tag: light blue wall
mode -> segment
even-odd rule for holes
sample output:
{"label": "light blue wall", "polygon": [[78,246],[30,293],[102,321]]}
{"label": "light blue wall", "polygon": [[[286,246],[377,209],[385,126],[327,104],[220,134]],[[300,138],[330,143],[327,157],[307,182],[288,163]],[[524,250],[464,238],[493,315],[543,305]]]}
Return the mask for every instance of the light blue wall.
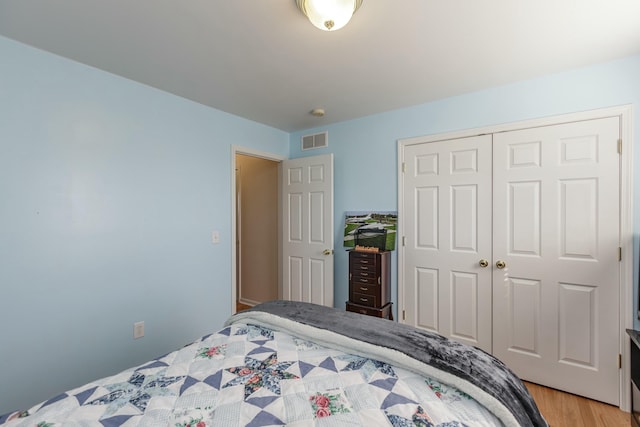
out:
{"label": "light blue wall", "polygon": [[[30,405],[95,378],[105,376],[173,350],[206,333],[219,329],[231,310],[231,198],[230,181],[231,143],[286,156],[290,147],[288,134],[5,39],[0,40],[0,413]],[[133,322],[144,320],[147,336],[133,341]],[[220,230],[222,244],[211,244],[211,230]]]}
{"label": "light blue wall", "polygon": [[[634,144],[634,165],[640,165],[640,55],[625,59],[482,91],[328,126],[323,126],[291,134],[291,158],[334,152],[335,172],[335,281],[334,306],[343,308],[348,296],[348,260],[346,252],[341,249],[345,211],[397,210],[397,139],[487,126],[555,115],[629,104],[634,104],[635,139]],[[301,152],[300,147],[300,136],[324,130],[329,131],[329,144],[328,148]],[[640,206],[634,208],[634,248],[637,255]],[[397,256],[393,256],[392,285],[393,300],[397,303]],[[640,192],[640,174],[636,174],[634,188],[636,201]],[[634,284],[638,274],[636,265],[634,269]],[[430,82],[416,82],[417,86]],[[636,328],[640,324],[634,319]],[[634,302],[638,298],[634,292]]]}

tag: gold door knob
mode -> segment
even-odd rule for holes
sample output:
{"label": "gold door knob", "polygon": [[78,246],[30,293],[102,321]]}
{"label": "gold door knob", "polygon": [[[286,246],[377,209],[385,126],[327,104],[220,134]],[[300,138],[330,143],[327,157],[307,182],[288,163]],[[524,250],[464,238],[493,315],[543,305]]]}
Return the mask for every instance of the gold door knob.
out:
{"label": "gold door knob", "polygon": [[327,249],[326,248],[323,252],[323,255],[329,255],[333,254],[333,250]]}
{"label": "gold door knob", "polygon": [[479,261],[479,265],[484,268],[486,268],[489,264],[488,260],[484,259],[482,259]]}
{"label": "gold door knob", "polygon": [[504,269],[506,267],[506,263],[504,261],[500,260],[499,259],[496,263],[496,267],[499,269]]}

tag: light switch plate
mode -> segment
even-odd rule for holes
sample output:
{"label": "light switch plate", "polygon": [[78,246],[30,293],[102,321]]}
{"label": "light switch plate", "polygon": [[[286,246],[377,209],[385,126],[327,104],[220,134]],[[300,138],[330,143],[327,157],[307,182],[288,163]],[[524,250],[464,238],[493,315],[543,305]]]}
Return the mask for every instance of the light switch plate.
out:
{"label": "light switch plate", "polygon": [[133,338],[135,339],[142,338],[144,335],[144,321],[142,321],[134,323],[134,329]]}

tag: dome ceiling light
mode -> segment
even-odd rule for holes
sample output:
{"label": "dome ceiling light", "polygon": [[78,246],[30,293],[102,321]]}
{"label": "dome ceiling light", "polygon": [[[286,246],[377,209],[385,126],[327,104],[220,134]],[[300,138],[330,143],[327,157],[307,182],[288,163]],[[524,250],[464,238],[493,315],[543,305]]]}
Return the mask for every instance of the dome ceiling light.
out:
{"label": "dome ceiling light", "polygon": [[349,21],[355,12],[362,4],[362,0],[296,0],[297,6],[307,17],[314,26],[325,31],[335,31],[345,26]]}

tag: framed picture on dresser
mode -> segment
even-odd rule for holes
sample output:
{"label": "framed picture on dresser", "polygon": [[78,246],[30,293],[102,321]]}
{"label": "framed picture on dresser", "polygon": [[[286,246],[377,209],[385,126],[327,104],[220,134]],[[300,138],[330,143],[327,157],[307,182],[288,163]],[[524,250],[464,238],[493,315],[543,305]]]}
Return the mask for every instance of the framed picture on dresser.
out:
{"label": "framed picture on dresser", "polygon": [[344,248],[354,248],[357,246],[377,248],[382,251],[391,251],[395,250],[396,241],[397,219],[397,212],[393,211],[353,211],[345,213],[344,244]]}

